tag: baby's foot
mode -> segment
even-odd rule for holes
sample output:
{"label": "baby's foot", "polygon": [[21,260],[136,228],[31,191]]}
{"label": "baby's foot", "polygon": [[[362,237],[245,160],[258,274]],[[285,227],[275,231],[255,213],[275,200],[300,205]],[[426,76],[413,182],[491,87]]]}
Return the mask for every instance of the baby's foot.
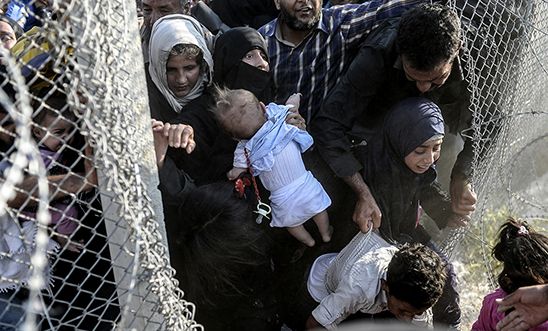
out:
{"label": "baby's foot", "polygon": [[333,226],[329,226],[326,234],[322,234],[322,238],[323,242],[327,243],[331,241],[332,235],[334,231],[334,230]]}
{"label": "baby's foot", "polygon": [[307,240],[307,239],[300,241],[303,243],[307,246],[309,247],[313,247],[315,244],[315,243],[314,239],[310,238],[310,239]]}

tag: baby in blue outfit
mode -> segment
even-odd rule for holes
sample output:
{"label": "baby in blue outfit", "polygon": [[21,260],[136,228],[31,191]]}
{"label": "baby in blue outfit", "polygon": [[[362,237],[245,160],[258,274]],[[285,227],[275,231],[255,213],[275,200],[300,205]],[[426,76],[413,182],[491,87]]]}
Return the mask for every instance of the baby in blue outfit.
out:
{"label": "baby in blue outfit", "polygon": [[331,200],[321,185],[305,167],[300,155],[313,145],[313,138],[304,130],[286,123],[286,118],[290,111],[291,105],[284,106],[271,103],[265,107],[250,91],[222,89],[218,94],[217,103],[217,117],[221,126],[233,137],[239,141],[235,152],[233,168],[228,174],[229,178],[233,178],[250,167],[253,175],[259,177],[265,187],[271,194],[272,220],[270,225],[274,227],[284,227],[297,239],[310,247],[315,246],[315,241],[303,225],[311,217],[317,225],[323,242],[331,241],[332,230],[326,210],[331,205]]}

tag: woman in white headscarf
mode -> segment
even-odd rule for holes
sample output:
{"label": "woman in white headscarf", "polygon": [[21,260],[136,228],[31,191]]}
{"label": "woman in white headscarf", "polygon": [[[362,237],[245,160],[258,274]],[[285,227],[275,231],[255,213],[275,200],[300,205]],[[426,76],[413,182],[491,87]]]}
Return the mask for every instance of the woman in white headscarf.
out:
{"label": "woman in white headscarf", "polygon": [[155,23],[152,29],[149,46],[150,60],[148,70],[149,76],[148,87],[152,118],[163,121],[170,121],[187,108],[190,103],[199,98],[212,81],[213,60],[209,48],[212,38],[211,33],[192,17],[179,14],[163,16]]}
{"label": "woman in white headscarf", "polygon": [[213,80],[213,62],[210,50],[213,37],[200,23],[190,16],[177,14],[161,17],[152,27],[150,42],[150,61],[147,70],[147,81],[151,114],[153,119],[166,123],[183,123],[193,128],[196,147],[190,155],[183,150],[172,148],[168,149],[168,163],[174,162],[177,168],[193,179],[195,183],[200,184],[226,179],[225,173],[230,169],[235,142],[220,130],[213,115],[209,110],[213,105],[213,98],[210,87]]}

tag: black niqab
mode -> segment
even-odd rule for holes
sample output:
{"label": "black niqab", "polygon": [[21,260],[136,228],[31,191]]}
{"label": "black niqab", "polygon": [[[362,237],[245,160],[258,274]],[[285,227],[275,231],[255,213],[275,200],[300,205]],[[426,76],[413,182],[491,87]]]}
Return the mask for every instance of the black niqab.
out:
{"label": "black niqab", "polygon": [[247,52],[256,49],[261,50],[267,57],[268,62],[267,47],[264,38],[254,29],[247,27],[238,27],[229,30],[216,39],[214,55],[213,57],[214,63],[214,80],[218,85],[233,89],[244,89],[254,93],[259,100],[265,103],[273,101],[275,89],[271,73],[252,66],[242,61]]}

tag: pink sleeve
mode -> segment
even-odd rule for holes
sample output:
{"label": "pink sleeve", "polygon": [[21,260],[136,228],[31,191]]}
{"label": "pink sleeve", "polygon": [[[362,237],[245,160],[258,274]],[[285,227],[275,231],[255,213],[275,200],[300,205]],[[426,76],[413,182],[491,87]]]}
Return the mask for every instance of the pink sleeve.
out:
{"label": "pink sleeve", "polygon": [[504,313],[500,312],[497,312],[497,305],[495,301],[498,298],[502,298],[507,295],[503,290],[499,288],[494,292],[488,295],[484,298],[482,306],[477,320],[472,326],[472,331],[495,331],[497,322],[504,318]]}
{"label": "pink sleeve", "polygon": [[54,225],[54,230],[60,234],[69,235],[76,231],[78,224],[78,210],[73,204],[69,205],[65,203],[59,202],[61,203],[53,203],[49,210],[51,217],[51,224]]}

